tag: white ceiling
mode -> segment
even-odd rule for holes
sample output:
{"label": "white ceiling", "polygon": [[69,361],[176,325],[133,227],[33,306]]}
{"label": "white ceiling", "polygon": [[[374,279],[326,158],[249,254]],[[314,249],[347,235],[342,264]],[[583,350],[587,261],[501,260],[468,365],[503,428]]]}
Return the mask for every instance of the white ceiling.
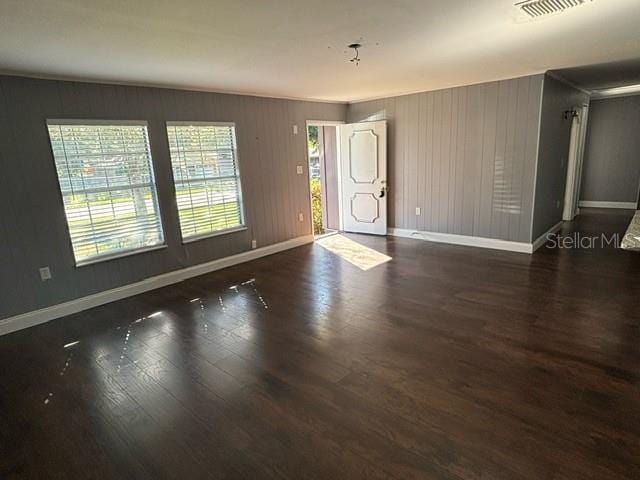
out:
{"label": "white ceiling", "polygon": [[[0,70],[4,72],[86,80],[163,86],[325,100],[352,101],[520,76],[557,68],[625,60],[640,56],[640,0],[600,0],[542,20],[522,22],[510,0],[93,0],[0,0]],[[345,46],[362,38],[361,61],[359,68],[350,63]]]}

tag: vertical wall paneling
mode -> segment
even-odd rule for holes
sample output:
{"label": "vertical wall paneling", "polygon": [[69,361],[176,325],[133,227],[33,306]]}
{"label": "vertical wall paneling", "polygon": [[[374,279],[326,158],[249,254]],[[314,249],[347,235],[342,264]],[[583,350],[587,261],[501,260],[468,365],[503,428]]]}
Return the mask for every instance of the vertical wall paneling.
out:
{"label": "vertical wall paneling", "polygon": [[[443,159],[441,153],[441,140],[443,128],[442,103],[442,91],[436,91],[434,94],[434,118],[439,119],[439,121],[433,123],[432,136],[432,159],[430,167],[431,173],[431,178],[430,187],[432,194],[432,208],[427,209],[430,215],[430,224],[434,231],[439,231],[439,218],[440,188],[441,184],[440,173]],[[439,161],[434,161],[434,159],[439,159]]]}
{"label": "vertical wall paneling", "polygon": [[417,139],[416,161],[417,165],[416,172],[416,189],[415,206],[421,208],[421,215],[416,217],[416,230],[424,230],[425,218],[425,214],[424,207],[420,201],[424,198],[425,186],[425,160],[426,156],[425,149],[425,137],[420,133],[425,131],[426,117],[426,98],[422,95],[417,95],[416,101],[417,115],[417,124],[414,134]]}
{"label": "vertical wall paneling", "polygon": [[425,200],[423,206],[423,210],[422,214],[425,219],[425,230],[433,231],[432,213],[429,207],[432,203],[434,197],[432,184],[433,174],[434,134],[434,94],[426,94],[426,116],[427,118],[425,134],[426,149],[425,166]]}
{"label": "vertical wall paneling", "polygon": [[[456,150],[456,168],[454,182],[454,187],[455,195],[454,206],[453,229],[451,233],[462,234],[464,199],[464,178],[465,168],[464,164],[465,152],[465,142],[467,118],[467,93],[468,89],[462,86],[459,91],[458,113],[459,125],[458,134],[456,140],[457,145]],[[433,114],[431,120],[433,124]]]}
{"label": "vertical wall paneling", "polygon": [[[534,176],[536,169],[536,148],[539,131],[539,116],[543,75],[526,77],[350,104],[347,111],[348,122],[387,119],[389,128],[389,177],[392,194],[389,198],[390,227],[476,236],[530,243],[533,208]],[[421,216],[415,216],[415,207],[421,207]]]}
{"label": "vertical wall paneling", "polygon": [[[308,176],[296,174],[295,165],[306,165],[306,138],[304,127],[306,120],[346,121],[346,105],[153,88],[83,83],[0,76],[0,203],[3,208],[0,225],[3,266],[0,275],[0,319],[139,281],[149,277],[249,250],[254,237],[260,247],[310,233]],[[77,268],[75,267],[45,122],[47,118],[147,120],[156,182],[167,248]],[[235,121],[247,230],[182,245],[179,227],[165,122],[176,121]],[[49,282],[40,282],[38,267],[51,266],[53,277]],[[305,213],[305,222],[298,222],[297,212]],[[299,126],[298,136],[292,133],[292,124]]]}
{"label": "vertical wall paneling", "polygon": [[448,184],[447,207],[446,214],[447,222],[445,231],[450,232],[454,230],[455,196],[456,192],[455,185],[457,162],[456,164],[457,153],[459,122],[459,108],[460,89],[452,90],[451,101],[451,121],[450,144],[449,169],[448,176]]}
{"label": "vertical wall paneling", "polygon": [[[542,102],[542,97],[544,82],[538,83],[531,78],[529,89],[529,105],[538,105],[538,108],[532,108],[528,110],[527,126],[527,130],[535,129],[540,130]],[[535,199],[534,197],[535,181],[533,182],[523,182],[522,187],[522,211],[533,211]],[[525,148],[526,152],[526,158],[538,158],[538,146],[539,136],[533,137],[527,135]],[[523,172],[523,179],[536,178],[536,170],[537,164],[526,162]],[[533,217],[529,218],[521,215],[520,232],[532,232],[532,227]],[[534,240],[538,237],[531,237]]]}

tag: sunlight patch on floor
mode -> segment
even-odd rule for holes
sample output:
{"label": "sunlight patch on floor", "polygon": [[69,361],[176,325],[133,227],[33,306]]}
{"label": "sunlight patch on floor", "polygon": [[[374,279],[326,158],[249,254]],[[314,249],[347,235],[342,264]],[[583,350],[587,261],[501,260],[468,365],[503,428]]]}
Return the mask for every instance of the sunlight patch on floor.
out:
{"label": "sunlight patch on floor", "polygon": [[392,257],[388,256],[341,235],[337,234],[331,236],[325,237],[316,241],[317,244],[326,249],[359,268],[365,271],[392,260]]}

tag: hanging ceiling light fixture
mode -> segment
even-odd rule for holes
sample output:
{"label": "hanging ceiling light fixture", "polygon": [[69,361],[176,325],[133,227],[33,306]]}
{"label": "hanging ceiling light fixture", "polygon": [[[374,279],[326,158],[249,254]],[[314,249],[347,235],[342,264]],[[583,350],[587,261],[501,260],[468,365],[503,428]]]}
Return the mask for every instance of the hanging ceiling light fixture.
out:
{"label": "hanging ceiling light fixture", "polygon": [[354,65],[358,66],[360,61],[359,54],[359,49],[363,46],[359,43],[353,43],[347,46],[349,48],[354,50],[354,57],[350,59],[350,62],[356,64]]}

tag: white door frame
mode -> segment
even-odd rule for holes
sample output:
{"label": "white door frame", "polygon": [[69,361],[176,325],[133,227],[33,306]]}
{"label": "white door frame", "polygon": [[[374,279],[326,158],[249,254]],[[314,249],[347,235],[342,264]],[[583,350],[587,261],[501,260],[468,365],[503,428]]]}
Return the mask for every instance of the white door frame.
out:
{"label": "white door frame", "polygon": [[342,218],[342,197],[341,174],[340,144],[339,137],[339,127],[346,122],[342,121],[307,120],[305,126],[305,141],[307,180],[307,188],[309,195],[309,201],[308,224],[310,229],[311,235],[315,236],[313,232],[313,203],[310,182],[311,178],[309,169],[310,163],[310,158],[308,145],[309,137],[309,126],[336,126],[336,143],[337,155],[338,189],[339,226],[340,231],[343,227]]}
{"label": "white door frame", "polygon": [[581,182],[588,117],[588,111],[589,105],[586,104],[575,107],[577,114],[572,121],[566,180],[564,201],[563,216],[563,221],[572,221],[579,212],[578,205],[581,187]]}
{"label": "white door frame", "polygon": [[[577,186],[576,195],[576,205],[579,204],[582,183],[584,160],[584,155],[586,147],[587,127],[588,129],[590,103],[581,105],[581,120],[582,122],[580,140],[578,155]],[[578,216],[580,209],[576,206],[576,213]]]}
{"label": "white door frame", "polygon": [[640,181],[639,183],[638,188],[636,196],[636,210],[640,210]]}

